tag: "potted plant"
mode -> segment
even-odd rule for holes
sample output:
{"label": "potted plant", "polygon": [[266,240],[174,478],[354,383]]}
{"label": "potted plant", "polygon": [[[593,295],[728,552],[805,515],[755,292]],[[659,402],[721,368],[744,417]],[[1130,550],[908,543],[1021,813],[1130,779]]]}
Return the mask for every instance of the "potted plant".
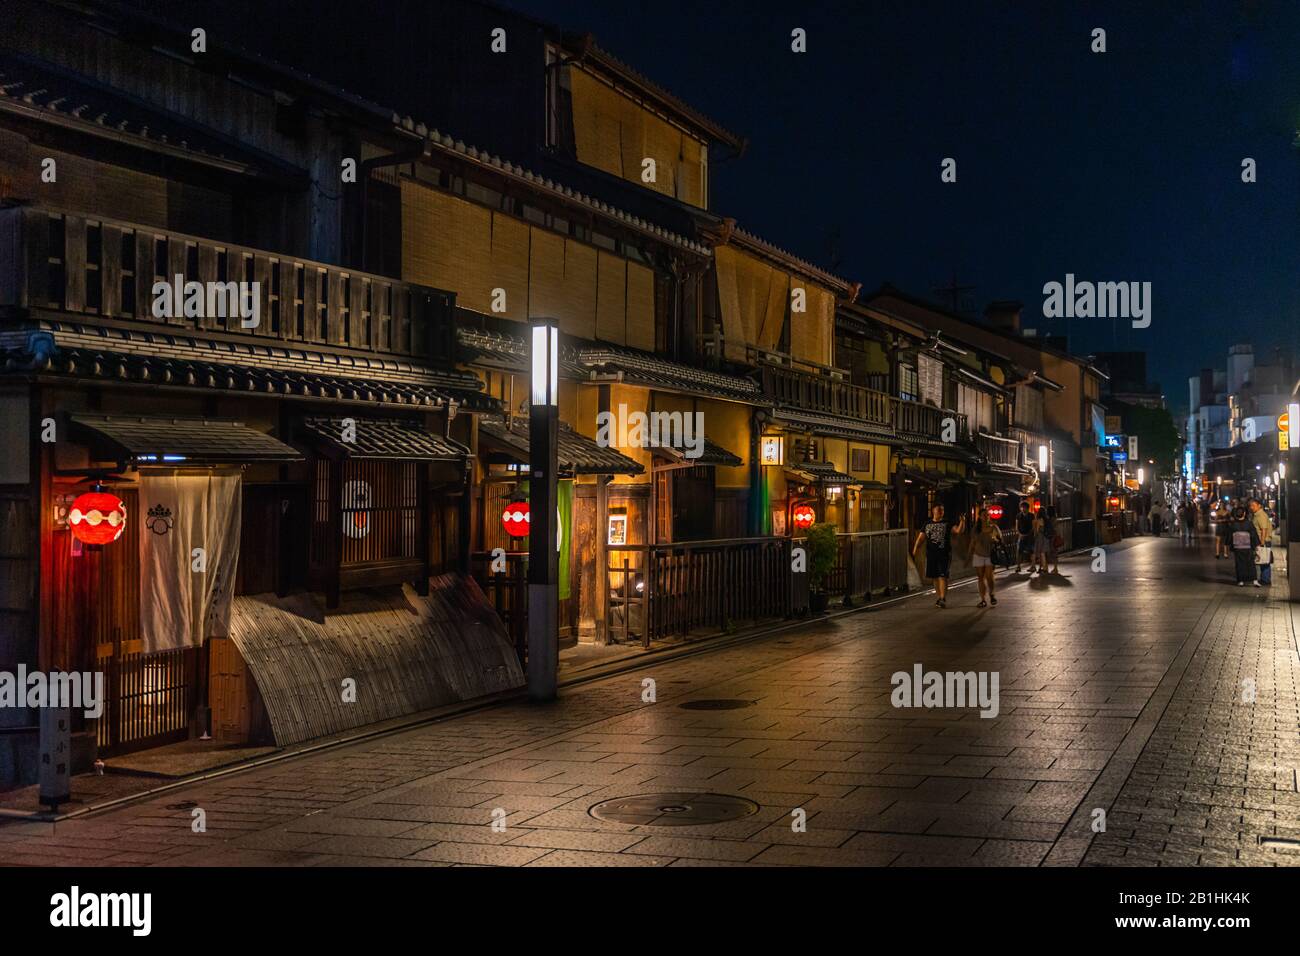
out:
{"label": "potted plant", "polygon": [[821,614],[826,611],[828,596],[824,590],[825,579],[834,566],[838,558],[838,546],[836,525],[830,523],[820,523],[812,525],[808,532],[804,544],[807,552],[810,596],[810,611],[815,614]]}

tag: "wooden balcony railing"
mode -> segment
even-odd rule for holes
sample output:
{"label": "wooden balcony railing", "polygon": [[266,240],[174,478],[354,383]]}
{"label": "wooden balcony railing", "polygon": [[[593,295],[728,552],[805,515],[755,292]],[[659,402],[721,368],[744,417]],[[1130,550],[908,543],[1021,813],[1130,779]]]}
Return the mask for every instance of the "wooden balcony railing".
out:
{"label": "wooden balcony railing", "polygon": [[[930,405],[898,399],[891,398],[894,430],[900,434],[935,441],[948,441],[947,434],[952,433],[954,428],[953,443],[970,444],[970,439],[967,418],[964,414]],[[946,425],[951,420],[953,426]]]}
{"label": "wooden balcony railing", "polygon": [[762,387],[766,395],[781,404],[805,410],[843,416],[888,427],[890,420],[890,397],[886,394],[819,374],[765,364],[760,367]]}
{"label": "wooden balcony railing", "polygon": [[[26,206],[0,209],[0,307],[54,310],[84,320],[218,336],[246,336],[253,340],[302,343],[443,362],[452,358],[454,294],[384,277],[285,255],[133,224]],[[186,315],[178,303],[169,316],[155,317],[153,287],[158,281],[174,285],[176,276],[203,284],[206,313],[208,283],[258,283],[258,325],[245,329],[240,316]]]}
{"label": "wooden balcony railing", "polygon": [[1021,443],[1014,439],[1006,439],[984,433],[977,433],[974,437],[975,446],[983,457],[992,465],[1015,468],[1023,466]]}

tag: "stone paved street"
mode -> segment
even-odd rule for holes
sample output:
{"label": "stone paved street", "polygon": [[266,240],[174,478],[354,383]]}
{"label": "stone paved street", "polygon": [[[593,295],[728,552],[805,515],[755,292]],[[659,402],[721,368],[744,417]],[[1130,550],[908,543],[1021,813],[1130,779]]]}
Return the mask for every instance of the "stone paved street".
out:
{"label": "stone paved street", "polygon": [[[567,690],[554,706],[504,705],[412,731],[209,781],[86,818],[55,824],[0,824],[0,862],[11,864],[145,865],[891,865],[1298,865],[1300,842],[1300,666],[1284,575],[1272,590],[1238,589],[1228,581],[1228,561],[1213,561],[1208,543],[1189,553],[1174,539],[1136,538],[1110,549],[1106,573],[1093,573],[1090,555],[1064,560],[1059,579],[1001,578],[999,607],[978,611],[973,586],[957,588],[943,612],[922,596]],[[604,799],[662,792],[704,792],[745,797],[760,809],[738,820],[689,826],[651,826],[595,819],[587,810]],[[891,706],[891,674],[917,665],[936,671],[998,671],[1001,712],[987,720],[974,709],[899,709]],[[681,704],[700,699],[736,699],[753,704],[730,710],[684,709]],[[642,702],[644,678],[654,679],[657,703]],[[195,806],[206,814],[206,833],[190,829]],[[1105,832],[1091,830],[1096,808],[1106,810]],[[806,831],[792,828],[796,809],[806,813]]]}

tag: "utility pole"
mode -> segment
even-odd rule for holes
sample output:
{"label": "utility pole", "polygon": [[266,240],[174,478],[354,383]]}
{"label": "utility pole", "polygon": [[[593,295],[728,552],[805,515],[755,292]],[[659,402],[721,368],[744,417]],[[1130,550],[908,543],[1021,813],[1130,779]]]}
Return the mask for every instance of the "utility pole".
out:
{"label": "utility pole", "polygon": [[949,300],[951,312],[961,312],[961,294],[975,291],[975,286],[959,286],[955,271],[946,286],[938,286],[932,289],[932,293]]}

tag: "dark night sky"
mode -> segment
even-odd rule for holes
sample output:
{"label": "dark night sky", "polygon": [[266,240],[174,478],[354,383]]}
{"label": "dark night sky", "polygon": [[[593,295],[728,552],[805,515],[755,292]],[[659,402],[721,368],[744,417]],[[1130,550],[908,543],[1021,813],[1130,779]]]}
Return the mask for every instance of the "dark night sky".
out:
{"label": "dark night sky", "polygon": [[[1300,249],[1300,152],[1291,145],[1300,123],[1300,4],[1289,2],[1158,3],[828,2],[778,4],[736,0],[597,3],[592,0],[506,0],[507,5],[572,30],[593,32],[601,45],[752,143],[743,159],[714,167],[712,207],[768,240],[872,288],[885,280],[924,296],[956,275],[980,307],[993,298],[1025,301],[1026,326],[1070,334],[1072,350],[1146,349],[1151,372],[1175,406],[1186,405],[1186,377],[1203,365],[1222,366],[1230,343],[1250,340],[1259,353],[1279,343],[1299,347],[1300,291],[1294,266]],[[1152,281],[1152,326],[1134,331],[1127,321],[1042,319],[1042,285],[1069,272],[1079,279]],[[957,158],[958,183],[940,183],[940,159]],[[1241,183],[1241,160],[1249,155],[1258,162],[1258,183]],[[808,53],[790,53],[790,30],[808,30]],[[1090,53],[1091,29],[1106,28],[1108,53]]]}

